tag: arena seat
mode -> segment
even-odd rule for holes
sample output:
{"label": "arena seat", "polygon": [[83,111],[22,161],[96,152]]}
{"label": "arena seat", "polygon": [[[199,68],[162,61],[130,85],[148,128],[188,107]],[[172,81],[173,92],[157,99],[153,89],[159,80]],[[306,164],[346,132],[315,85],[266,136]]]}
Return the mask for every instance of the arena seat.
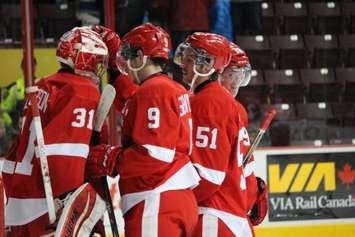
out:
{"label": "arena seat", "polygon": [[307,102],[336,102],[340,101],[341,91],[341,85],[335,79],[335,74],[333,69],[327,68],[323,68],[319,69],[301,69],[300,74],[302,83],[306,86],[307,90],[306,95],[307,93]]}
{"label": "arena seat", "polygon": [[343,66],[343,51],[339,47],[337,36],[335,35],[325,34],[327,35],[305,35],[305,44],[307,48],[312,56],[312,65],[314,68],[329,67],[334,67]]}
{"label": "arena seat", "polygon": [[270,40],[272,48],[277,56],[279,68],[282,69],[287,69],[304,68],[308,67],[308,54],[305,47],[302,35],[286,35],[284,36],[270,36]]}
{"label": "arena seat", "polygon": [[264,72],[265,80],[270,88],[271,103],[301,103],[305,100],[304,96],[305,92],[304,87],[300,79],[298,70],[286,69],[288,70],[265,70]]}
{"label": "arena seat", "polygon": [[343,27],[340,27],[342,24],[341,7],[339,2],[333,1],[327,2],[312,2],[308,3],[309,10],[309,14],[312,20],[314,32],[317,34],[338,34],[343,33],[344,29]]}
{"label": "arena seat", "polygon": [[275,3],[275,14],[280,24],[281,34],[305,34],[310,32],[310,26],[308,16],[307,8],[305,3],[297,2],[287,3],[284,2],[280,3]]}
{"label": "arena seat", "polygon": [[237,34],[236,38],[236,42],[240,47],[246,51],[248,55],[253,68],[256,69],[267,69],[276,68],[276,63],[275,61],[273,52],[271,48],[270,41],[268,37],[264,35],[250,36],[238,36]]}
{"label": "arena seat", "polygon": [[355,102],[355,68],[336,68],[335,70],[336,80],[342,84],[343,88],[342,101],[347,102]]}
{"label": "arena seat", "polygon": [[277,22],[275,16],[274,10],[274,6],[272,2],[263,2],[262,5],[262,16],[263,34],[266,35],[272,35],[278,32],[278,27]]}

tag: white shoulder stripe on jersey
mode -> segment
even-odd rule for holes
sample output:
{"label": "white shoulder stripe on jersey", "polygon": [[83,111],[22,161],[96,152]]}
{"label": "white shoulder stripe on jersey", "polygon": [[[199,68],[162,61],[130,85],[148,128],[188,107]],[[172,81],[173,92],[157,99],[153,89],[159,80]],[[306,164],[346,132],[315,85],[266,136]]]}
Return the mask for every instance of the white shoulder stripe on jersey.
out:
{"label": "white shoulder stripe on jersey", "polygon": [[[64,156],[74,156],[81,157],[86,159],[89,153],[89,145],[80,143],[57,143],[55,144],[46,144],[45,147],[46,155],[49,156],[53,155]],[[35,150],[36,152],[36,157],[37,155],[38,150],[37,146]]]}
{"label": "white shoulder stripe on jersey", "polygon": [[243,171],[244,177],[248,177],[249,176],[255,172],[255,167],[256,165],[255,161],[252,161],[248,163],[247,164],[244,168]]}
{"label": "white shoulder stripe on jersey", "polygon": [[142,146],[148,150],[148,154],[152,157],[159,160],[170,163],[173,161],[175,154],[175,149],[170,149],[158,146],[146,144]]}
{"label": "white shoulder stripe on jersey", "polygon": [[203,178],[215,184],[220,185],[223,183],[226,174],[225,172],[209,168],[207,168],[197,163],[192,164],[197,168],[198,172],[202,178]]}

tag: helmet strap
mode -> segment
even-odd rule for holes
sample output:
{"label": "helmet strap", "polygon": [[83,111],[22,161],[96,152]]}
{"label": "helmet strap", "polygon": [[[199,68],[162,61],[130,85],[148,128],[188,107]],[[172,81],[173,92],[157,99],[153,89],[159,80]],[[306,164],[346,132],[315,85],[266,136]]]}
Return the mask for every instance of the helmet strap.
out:
{"label": "helmet strap", "polygon": [[144,54],[143,59],[142,65],[136,68],[135,68],[131,65],[131,61],[130,58],[127,62],[127,65],[130,70],[134,72],[137,72],[143,69],[145,66],[147,62],[147,56],[145,55]]}
{"label": "helmet strap", "polygon": [[127,62],[127,65],[129,69],[130,70],[131,70],[135,78],[138,82],[139,84],[140,82],[140,80],[138,76],[138,71],[142,70],[145,66],[147,62],[147,56],[145,55],[144,54],[143,59],[142,65],[136,68],[135,68],[131,65],[131,61],[130,58]]}
{"label": "helmet strap", "polygon": [[190,91],[193,92],[195,88],[194,89],[195,85],[195,82],[198,77],[199,76],[195,73],[192,80],[190,84]]}
{"label": "helmet strap", "polygon": [[193,91],[194,91],[195,87],[195,83],[199,76],[200,77],[208,77],[214,73],[215,71],[214,67],[213,69],[212,67],[209,72],[205,73],[202,73],[198,72],[197,67],[197,66],[195,63],[193,67],[194,74],[193,78],[190,84],[190,90]]}
{"label": "helmet strap", "polygon": [[205,73],[198,72],[197,67],[196,63],[195,65],[194,63],[193,70],[195,74],[196,75],[202,77],[207,77],[211,75],[215,72],[215,69],[213,68],[211,68],[209,72]]}

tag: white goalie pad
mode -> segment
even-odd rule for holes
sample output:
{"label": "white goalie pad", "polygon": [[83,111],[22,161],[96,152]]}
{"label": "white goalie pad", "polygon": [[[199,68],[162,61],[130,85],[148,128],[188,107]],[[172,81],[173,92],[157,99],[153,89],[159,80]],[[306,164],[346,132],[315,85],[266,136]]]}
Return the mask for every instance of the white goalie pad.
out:
{"label": "white goalie pad", "polygon": [[105,203],[103,199],[99,196],[95,190],[89,183],[86,183],[81,186],[71,195],[64,208],[60,217],[56,230],[55,237],[85,237],[90,236],[90,234],[95,225],[103,215],[106,209]]}

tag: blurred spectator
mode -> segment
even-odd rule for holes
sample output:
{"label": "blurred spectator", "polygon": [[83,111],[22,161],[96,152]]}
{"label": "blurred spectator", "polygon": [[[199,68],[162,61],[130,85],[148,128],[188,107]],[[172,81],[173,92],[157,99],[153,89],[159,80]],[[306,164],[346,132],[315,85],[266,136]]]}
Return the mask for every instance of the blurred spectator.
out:
{"label": "blurred spectator", "polygon": [[233,28],[231,14],[231,7],[230,0],[216,0],[215,4],[210,8],[209,13],[210,28],[210,32],[217,34],[223,35],[225,37],[230,41],[233,41]]}
{"label": "blurred spectator", "polygon": [[149,4],[146,3],[149,1],[143,0],[117,0],[116,11],[116,28],[119,35],[121,37],[133,28],[142,24],[143,22],[144,16],[147,10],[148,10]]}
{"label": "blurred spectator", "polygon": [[199,31],[204,32],[209,31],[210,27],[209,25],[208,12],[209,8],[214,4],[215,0],[157,0],[153,0],[154,4],[153,5],[154,7],[166,12],[167,22],[168,27],[171,33],[172,43],[174,51],[178,45],[185,40],[186,37],[194,32]]}
{"label": "blurred spectator", "polygon": [[262,34],[262,0],[231,0],[231,9],[232,19],[234,31],[234,38],[236,34],[237,35],[257,35]]}
{"label": "blurred spectator", "polygon": [[[8,92],[1,102],[0,107],[0,118],[4,121],[7,128],[11,129],[18,130],[19,126],[19,122],[22,110],[24,105],[25,99],[25,86],[24,77],[22,76],[16,80],[13,84],[9,86]],[[22,74],[24,71],[24,62],[22,59],[21,66]],[[37,61],[34,58],[35,70],[36,70]]]}

